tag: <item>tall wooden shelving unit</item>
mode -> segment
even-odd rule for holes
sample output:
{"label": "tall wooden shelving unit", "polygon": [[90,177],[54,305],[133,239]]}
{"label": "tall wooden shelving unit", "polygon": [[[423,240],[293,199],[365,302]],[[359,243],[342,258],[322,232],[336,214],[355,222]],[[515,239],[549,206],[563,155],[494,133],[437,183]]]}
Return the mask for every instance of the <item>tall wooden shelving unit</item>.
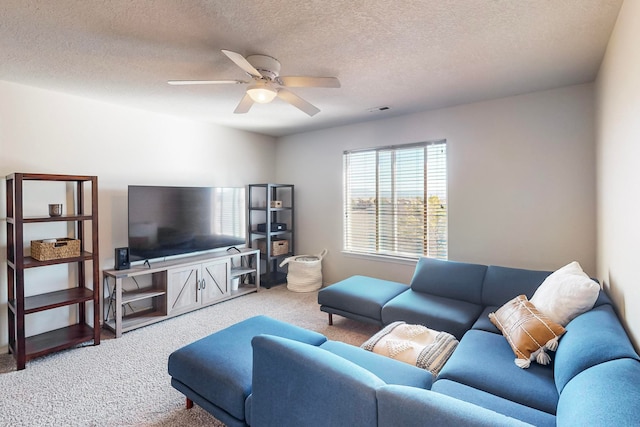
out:
{"label": "tall wooden shelving unit", "polygon": [[[8,330],[9,342],[9,352],[13,354],[16,361],[18,370],[24,369],[27,361],[53,352],[72,347],[78,344],[92,340],[95,346],[100,343],[100,311],[98,235],[98,197],[97,176],[62,175],[15,173],[6,177],[7,239]],[[24,237],[24,229],[31,223],[67,222],[75,225],[75,238],[80,240],[80,255],[76,257],[41,261],[25,256]],[[23,209],[23,196],[25,181],[65,182],[74,184],[75,212],[57,217],[43,216],[24,217]],[[31,296],[26,296],[25,287],[36,286],[25,282],[25,270],[59,264],[72,264],[77,263],[77,282],[75,287],[39,294],[28,292]],[[76,306],[77,312],[76,322],[68,326],[31,336],[25,336],[25,317],[31,314],[66,306]],[[93,304],[93,326],[88,325],[87,304]],[[85,212],[85,194],[90,191],[91,212]],[[87,227],[91,230],[91,253],[86,250]],[[87,277],[90,273],[92,277],[93,289],[87,287]],[[91,262],[91,270],[85,265]]]}

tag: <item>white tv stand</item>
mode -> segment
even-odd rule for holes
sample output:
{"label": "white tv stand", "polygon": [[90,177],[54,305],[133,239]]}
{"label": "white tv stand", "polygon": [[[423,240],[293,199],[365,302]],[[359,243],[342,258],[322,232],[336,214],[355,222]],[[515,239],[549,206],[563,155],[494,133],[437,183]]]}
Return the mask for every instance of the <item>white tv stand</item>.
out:
{"label": "white tv stand", "polygon": [[103,270],[103,287],[107,290],[109,295],[104,302],[104,326],[114,332],[117,339],[125,332],[252,292],[258,292],[260,288],[259,258],[261,253],[257,249],[243,248],[236,252],[210,253],[167,261],[154,262],[149,265],[140,265],[124,270]]}

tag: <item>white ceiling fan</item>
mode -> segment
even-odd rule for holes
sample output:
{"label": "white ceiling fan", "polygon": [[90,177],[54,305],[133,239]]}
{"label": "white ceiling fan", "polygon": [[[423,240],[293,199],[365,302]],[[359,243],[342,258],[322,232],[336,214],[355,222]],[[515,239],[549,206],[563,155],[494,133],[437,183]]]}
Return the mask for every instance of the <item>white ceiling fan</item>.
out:
{"label": "white ceiling fan", "polygon": [[234,111],[236,114],[247,113],[254,103],[270,103],[276,96],[296,107],[310,116],[317,114],[321,110],[287,89],[285,87],[311,87],[340,88],[340,81],[335,77],[282,76],[279,75],[281,66],[279,61],[269,56],[263,55],[251,55],[246,58],[238,53],[226,50],[221,51],[251,77],[252,81],[234,80],[171,80],[167,82],[172,85],[195,85],[218,84],[249,84],[246,93]]}

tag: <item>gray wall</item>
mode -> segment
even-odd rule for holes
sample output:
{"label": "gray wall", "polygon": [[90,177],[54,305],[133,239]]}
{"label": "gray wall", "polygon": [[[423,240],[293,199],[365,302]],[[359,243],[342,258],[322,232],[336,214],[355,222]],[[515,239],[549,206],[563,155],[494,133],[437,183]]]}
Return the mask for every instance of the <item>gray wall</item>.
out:
{"label": "gray wall", "polygon": [[386,279],[409,282],[415,263],[342,254],[342,154],[343,150],[446,138],[448,145],[449,259],[526,268],[553,270],[574,260],[579,261],[587,273],[596,274],[595,145],[593,123],[593,85],[586,84],[366,123],[306,133],[280,138],[277,145],[277,181],[296,184],[298,253],[317,253],[327,247],[329,253],[323,264],[325,282],[332,283],[354,274],[367,274]]}

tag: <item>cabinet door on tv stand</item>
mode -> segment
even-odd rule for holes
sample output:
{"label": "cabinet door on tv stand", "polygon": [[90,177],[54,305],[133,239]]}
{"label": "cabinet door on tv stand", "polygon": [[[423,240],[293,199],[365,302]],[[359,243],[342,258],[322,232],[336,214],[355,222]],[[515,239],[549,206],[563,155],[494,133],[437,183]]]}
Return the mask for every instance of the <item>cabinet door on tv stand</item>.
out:
{"label": "cabinet door on tv stand", "polygon": [[185,312],[195,308],[201,305],[199,291],[201,280],[201,265],[193,265],[167,270],[167,310],[169,315]]}
{"label": "cabinet door on tv stand", "polygon": [[229,291],[229,286],[230,264],[225,260],[220,261],[212,261],[207,263],[203,263],[202,268],[202,279],[201,294],[202,304],[207,304],[228,295]]}

